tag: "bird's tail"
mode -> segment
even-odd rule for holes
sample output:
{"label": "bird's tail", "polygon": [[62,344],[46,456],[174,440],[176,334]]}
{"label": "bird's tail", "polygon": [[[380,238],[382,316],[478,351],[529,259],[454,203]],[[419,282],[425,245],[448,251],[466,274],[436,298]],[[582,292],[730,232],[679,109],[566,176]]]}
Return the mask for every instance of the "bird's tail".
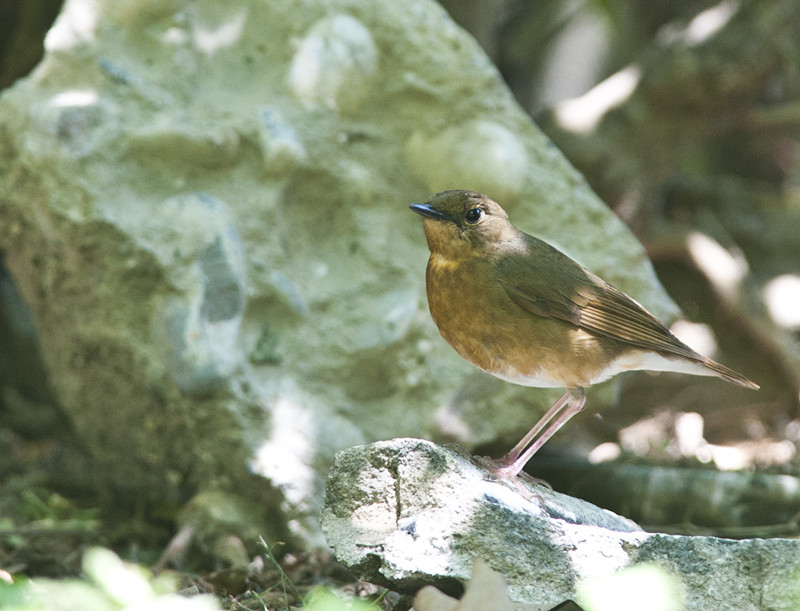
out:
{"label": "bird's tail", "polygon": [[723,365],[705,357],[702,357],[701,363],[708,369],[714,372],[719,377],[731,383],[747,388],[756,390],[760,388],[759,385],[735,371]]}

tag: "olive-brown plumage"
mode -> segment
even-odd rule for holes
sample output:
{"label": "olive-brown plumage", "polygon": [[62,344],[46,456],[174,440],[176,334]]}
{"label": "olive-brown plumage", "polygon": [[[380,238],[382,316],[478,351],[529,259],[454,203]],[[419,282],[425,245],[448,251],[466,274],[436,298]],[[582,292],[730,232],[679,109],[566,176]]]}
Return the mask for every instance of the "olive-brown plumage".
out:
{"label": "olive-brown plumage", "polygon": [[411,209],[424,217],[425,233],[431,253],[427,266],[426,283],[430,313],[444,339],[464,358],[490,374],[521,385],[540,387],[566,387],[567,392],[508,455],[499,460],[497,471],[503,475],[516,475],[530,458],[585,403],[584,388],[626,370],[645,369],[717,376],[735,384],[756,390],[757,385],[740,374],[691,350],[641,305],[548,244],[515,228],[502,208],[486,196],[471,191],[448,191],[438,194],[425,204],[411,204]]}

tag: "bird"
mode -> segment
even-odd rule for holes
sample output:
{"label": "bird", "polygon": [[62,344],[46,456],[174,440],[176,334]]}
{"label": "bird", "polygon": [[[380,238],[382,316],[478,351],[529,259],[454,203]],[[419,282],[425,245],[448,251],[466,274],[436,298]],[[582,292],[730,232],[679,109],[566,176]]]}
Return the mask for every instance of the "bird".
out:
{"label": "bird", "polygon": [[430,253],[426,271],[426,291],[430,314],[442,337],[467,361],[499,379],[525,386],[566,388],[563,394],[509,453],[490,462],[495,477],[515,479],[532,456],[571,418],[583,409],[586,401],[585,389],[625,371],[642,370],[675,372],[719,378],[744,388],[759,389],[758,385],[741,374],[694,351],[634,299],[608,283],[548,243],[514,227],[503,207],[485,195],[473,191],[449,190],[437,194],[425,203],[410,203],[410,209],[424,218],[423,227]]}

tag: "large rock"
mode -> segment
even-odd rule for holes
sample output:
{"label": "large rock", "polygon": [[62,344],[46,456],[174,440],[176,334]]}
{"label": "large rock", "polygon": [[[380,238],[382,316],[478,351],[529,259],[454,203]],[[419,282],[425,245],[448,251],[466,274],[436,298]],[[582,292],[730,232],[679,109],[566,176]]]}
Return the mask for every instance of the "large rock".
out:
{"label": "large rock", "polygon": [[[339,560],[366,579],[409,594],[430,583],[451,594],[459,594],[477,558],[483,560],[507,581],[510,600],[544,610],[574,597],[583,584],[631,566],[654,565],[679,578],[687,609],[790,610],[800,604],[800,541],[783,539],[735,541],[710,537],[671,536],[643,532],[632,522],[582,501],[552,491],[543,486],[534,487],[494,480],[467,455],[417,439],[398,439],[340,451],[329,474],[323,514],[323,529]],[[625,608],[650,608],[646,591],[639,605]]]}
{"label": "large rock", "polygon": [[342,0],[132,1],[103,3],[69,0],[46,40],[46,56],[33,74],[3,93],[0,110],[0,247],[16,287],[30,307],[54,393],[99,464],[96,479],[134,497],[172,506],[201,488],[236,488],[286,520],[294,533],[320,543],[315,522],[325,472],[336,449],[391,435],[457,438],[468,446],[518,434],[536,420],[534,410],[554,397],[480,378],[441,341],[428,316],[422,285],[427,251],[419,221],[406,206],[444,188],[480,189],[505,204],[517,225],[568,247],[569,252],[664,316],[673,312],[638,243],[522,112],[481,50],[432,0],[353,2]]}

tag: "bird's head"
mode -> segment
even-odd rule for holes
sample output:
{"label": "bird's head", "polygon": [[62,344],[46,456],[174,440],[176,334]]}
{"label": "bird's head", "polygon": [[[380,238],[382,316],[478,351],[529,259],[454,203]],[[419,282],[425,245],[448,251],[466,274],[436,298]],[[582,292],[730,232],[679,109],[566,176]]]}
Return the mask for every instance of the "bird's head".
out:
{"label": "bird's head", "polygon": [[411,204],[409,208],[425,218],[424,228],[428,244],[431,252],[450,259],[461,259],[478,254],[487,253],[516,237],[518,233],[509,221],[508,216],[501,206],[486,196],[472,191],[451,190],[436,194],[425,204]]}

